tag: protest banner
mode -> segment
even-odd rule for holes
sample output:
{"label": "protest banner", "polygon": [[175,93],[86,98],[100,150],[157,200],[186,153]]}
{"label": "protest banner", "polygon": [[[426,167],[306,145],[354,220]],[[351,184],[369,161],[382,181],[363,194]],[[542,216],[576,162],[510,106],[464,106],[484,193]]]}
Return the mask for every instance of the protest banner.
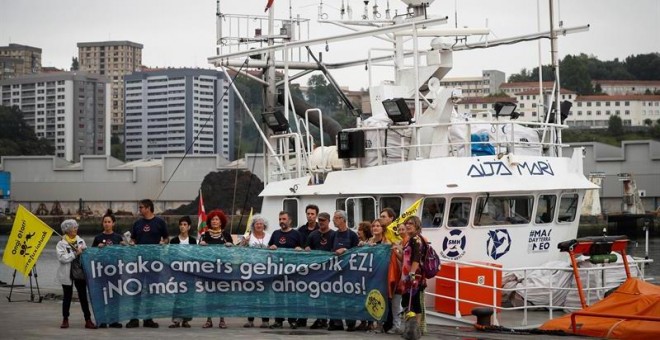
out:
{"label": "protest banner", "polygon": [[[387,245],[356,247],[337,257],[334,253],[318,251],[303,252],[286,249],[275,250],[218,246],[138,245],[139,246],[92,248],[83,253],[83,262],[96,321],[100,323],[111,323],[135,318],[142,319],[177,316],[196,317],[218,316],[233,317],[281,317],[370,320],[383,320],[386,314],[387,276],[391,247]],[[186,315],[172,315],[179,312]]]}

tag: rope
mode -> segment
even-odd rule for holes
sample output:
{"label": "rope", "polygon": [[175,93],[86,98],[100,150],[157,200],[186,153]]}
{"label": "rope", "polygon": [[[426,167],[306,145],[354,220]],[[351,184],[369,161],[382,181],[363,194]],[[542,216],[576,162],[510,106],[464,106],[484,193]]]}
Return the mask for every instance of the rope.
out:
{"label": "rope", "polygon": [[[160,191],[154,200],[158,200],[173,177],[186,157],[190,152],[193,146],[198,139],[200,135],[207,125],[210,120],[215,115],[209,115],[204,122],[204,123],[189,146],[172,173],[167,180],[165,184]],[[215,105],[217,107],[228,93],[229,89],[234,82],[236,78],[242,69],[248,64],[249,58],[246,58],[244,63],[241,66],[236,74],[231,80],[229,85],[222,95],[219,100]]]}

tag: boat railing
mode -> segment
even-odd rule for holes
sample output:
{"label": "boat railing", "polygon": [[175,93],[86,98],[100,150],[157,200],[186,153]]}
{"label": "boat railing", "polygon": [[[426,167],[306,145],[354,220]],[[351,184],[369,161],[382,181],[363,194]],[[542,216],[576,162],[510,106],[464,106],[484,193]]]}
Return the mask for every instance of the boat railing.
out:
{"label": "boat railing", "polygon": [[[553,280],[549,278],[547,285],[528,286],[530,273],[538,270],[566,272],[571,275],[570,283],[574,283],[573,270],[570,266],[560,267],[538,267],[504,268],[483,263],[478,263],[465,261],[443,260],[443,266],[452,262],[453,276],[440,273],[435,277],[435,292],[426,291],[425,295],[431,297],[435,300],[440,299],[446,303],[453,303],[453,314],[449,314],[454,320],[472,323],[474,319],[467,315],[461,313],[461,306],[464,310],[466,305],[493,308],[493,324],[516,328],[524,328],[535,327],[546,320],[552,319],[555,313],[563,314],[572,311],[582,309],[577,298],[577,288],[572,285],[568,287],[553,286]],[[624,263],[613,263],[606,266],[598,265],[578,269],[584,279],[583,290],[590,304],[601,299],[606,292],[617,287],[622,281],[614,281],[605,283],[605,271],[619,270],[624,271]],[[557,305],[553,304],[555,296],[563,291],[574,292],[576,299],[574,305]],[[461,274],[461,266],[475,267],[481,270],[480,274],[489,275],[490,279],[479,282],[474,282],[474,274]],[[508,275],[516,275],[518,281],[523,287],[504,288],[498,285],[498,279]],[[639,277],[645,279],[644,265],[652,263],[652,259],[633,258],[629,264],[638,268]],[[489,290],[489,296],[481,296],[477,299],[467,297],[463,290],[473,290],[477,287]],[[522,303],[516,306],[502,303],[502,296],[517,293],[522,299]],[[541,296],[546,293],[548,304],[534,304],[529,301],[530,294]],[[514,322],[504,321],[503,315],[512,311],[522,311],[522,318],[515,318]],[[443,294],[439,293],[438,285],[454,289],[450,294]],[[600,275],[603,285],[592,286],[592,279]],[[442,310],[446,311],[450,309],[446,305]],[[539,313],[546,315],[539,319]],[[427,305],[427,311],[431,310]]]}
{"label": "boat railing", "polygon": [[[365,135],[364,151],[365,157],[354,160],[345,160],[343,169],[351,169],[403,162],[410,160],[441,157],[468,157],[487,154],[498,155],[530,155],[547,156],[558,155],[557,149],[568,145],[548,139],[546,133],[546,140],[541,140],[541,130],[552,128],[564,128],[564,125],[548,123],[508,121],[475,122],[471,121],[455,121],[450,123],[434,123],[370,127],[366,126],[343,129],[348,133],[362,131]],[[306,175],[319,176],[334,169],[325,166],[321,168],[312,167],[309,163],[313,139],[308,131],[304,133],[293,133],[278,134],[270,136],[274,151],[269,157],[269,180],[285,180]],[[444,142],[434,143],[429,136],[434,133],[445,133],[447,137]],[[517,137],[516,131],[524,130],[531,138]],[[309,124],[308,112],[316,110],[307,110],[305,119],[302,123],[308,130]],[[431,152],[432,149],[444,150],[440,152]]]}
{"label": "boat railing", "polygon": [[270,170],[268,175],[270,180],[274,181],[299,177],[303,176],[306,172],[308,168],[308,154],[306,151],[303,138],[300,133],[287,133],[269,136],[272,145],[274,146],[274,154],[269,155],[269,164]]}
{"label": "boat railing", "polygon": [[[449,157],[470,157],[474,155],[492,154],[496,155],[500,154],[549,155],[557,155],[557,149],[568,145],[549,139],[547,134],[545,140],[541,139],[541,132],[545,129],[555,128],[560,129],[566,125],[538,122],[500,121],[455,121],[448,123],[436,123],[401,125],[391,125],[379,127],[363,127],[344,129],[345,132],[364,131],[367,140],[365,148],[366,160],[357,163],[358,167],[362,167],[387,164],[416,159],[430,158],[429,154],[434,155],[440,154]],[[447,137],[444,142],[436,143],[432,142],[431,134],[444,132]],[[430,153],[428,150],[433,148],[444,151]],[[529,137],[517,135],[525,133]]]}

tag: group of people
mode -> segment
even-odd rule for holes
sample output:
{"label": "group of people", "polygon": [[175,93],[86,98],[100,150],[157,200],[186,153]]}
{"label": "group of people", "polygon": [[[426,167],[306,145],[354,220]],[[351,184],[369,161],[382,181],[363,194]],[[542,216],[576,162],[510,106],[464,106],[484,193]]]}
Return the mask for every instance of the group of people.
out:
{"label": "group of people", "polygon": [[[198,240],[190,234],[192,221],[187,215],[179,218],[179,234],[170,240],[165,221],[155,215],[153,201],[146,199],[139,202],[140,219],[133,224],[129,240],[114,231],[115,217],[109,212],[102,217],[103,232],[95,237],[92,246],[101,247],[120,245],[161,244],[241,246],[270,249],[288,248],[300,251],[318,250],[332,252],[338,256],[355,247],[390,243],[392,247],[388,277],[388,315],[384,322],[378,323],[363,319],[358,326],[356,320],[333,320],[317,319],[310,325],[310,329],[317,329],[395,333],[402,333],[401,318],[402,310],[416,312],[417,323],[424,331],[424,314],[423,294],[426,284],[420,265],[426,244],[421,234],[421,220],[415,216],[410,216],[398,227],[402,242],[391,243],[385,236],[385,231],[397,216],[392,208],[384,208],[376,220],[360,222],[357,233],[349,229],[347,213],[342,210],[335,211],[332,217],[326,212],[319,212],[318,206],[311,204],[305,208],[306,222],[298,228],[294,228],[288,212],[282,211],[278,215],[279,229],[270,231],[268,220],[261,215],[254,215],[249,226],[251,232],[236,244],[227,227],[228,219],[222,210],[216,209],[208,213],[206,222],[209,228]],[[64,235],[57,245],[57,256],[60,263],[56,278],[63,287],[64,299],[62,306],[63,321],[60,328],[69,328],[69,311],[74,285],[77,290],[85,321],[85,328],[93,329],[98,328],[91,320],[85,280],[73,277],[72,264],[86,248],[85,241],[77,235],[78,227],[76,220],[66,220],[60,225]],[[184,310],[175,308],[170,328],[190,328],[191,317]],[[274,329],[283,328],[285,317],[277,317],[271,325],[269,318],[262,318],[259,327]],[[287,318],[289,328],[307,327],[307,318]],[[159,324],[150,319],[145,319],[142,327],[157,328]],[[122,323],[115,322],[110,324],[99,324],[101,328],[122,328]],[[126,324],[127,328],[139,327],[139,321],[136,317]],[[209,316],[202,328],[213,328],[213,321]],[[253,316],[243,326],[247,328],[255,327]],[[224,317],[219,318],[218,328],[227,328]],[[335,229],[330,228],[331,217]]]}

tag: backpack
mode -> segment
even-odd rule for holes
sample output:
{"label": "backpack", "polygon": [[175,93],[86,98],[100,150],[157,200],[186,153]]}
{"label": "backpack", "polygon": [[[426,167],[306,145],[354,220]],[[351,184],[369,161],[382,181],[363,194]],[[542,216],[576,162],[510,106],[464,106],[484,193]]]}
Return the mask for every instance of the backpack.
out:
{"label": "backpack", "polygon": [[425,278],[430,279],[436,276],[440,269],[441,263],[440,258],[436,252],[428,241],[422,237],[422,240],[425,247],[422,260],[421,265],[422,272]]}

